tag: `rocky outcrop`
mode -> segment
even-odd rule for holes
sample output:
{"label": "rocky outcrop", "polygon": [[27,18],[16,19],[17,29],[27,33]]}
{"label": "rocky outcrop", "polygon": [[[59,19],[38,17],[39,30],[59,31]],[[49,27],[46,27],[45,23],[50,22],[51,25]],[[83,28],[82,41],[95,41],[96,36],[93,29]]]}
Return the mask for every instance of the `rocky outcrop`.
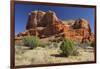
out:
{"label": "rocky outcrop", "polygon": [[24,32],[22,32],[17,35],[19,37],[21,36],[34,35],[32,36],[36,35],[41,38],[46,38],[52,36],[59,35],[57,34],[63,33],[58,37],[62,37],[67,39],[78,40],[83,41],[87,40],[91,40],[92,39],[93,41],[94,36],[93,38],[93,34],[91,34],[91,31],[89,23],[88,24],[87,20],[83,19],[80,19],[74,20],[70,25],[69,22],[64,22],[62,21],[57,17],[55,12],[51,11],[46,12],[40,11],[34,11],[30,13],[29,16],[28,21],[26,25],[26,31]]}

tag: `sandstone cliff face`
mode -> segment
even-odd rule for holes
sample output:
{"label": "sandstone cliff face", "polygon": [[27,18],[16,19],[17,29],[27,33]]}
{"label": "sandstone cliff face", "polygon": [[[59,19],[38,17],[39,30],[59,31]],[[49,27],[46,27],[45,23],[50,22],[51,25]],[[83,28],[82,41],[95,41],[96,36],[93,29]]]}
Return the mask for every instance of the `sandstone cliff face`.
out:
{"label": "sandstone cliff face", "polygon": [[91,36],[91,31],[89,23],[84,19],[78,19],[73,22],[74,23],[69,24],[64,22],[57,18],[56,14],[54,13],[56,12],[50,11],[46,12],[40,11],[34,11],[30,13],[27,24],[26,25],[26,31],[24,32],[19,33],[18,35],[19,37],[22,36],[32,35],[36,35],[41,38],[45,38],[50,36],[54,36],[61,33],[63,34],[58,37],[61,37],[74,40],[78,40],[82,41],[86,40],[90,40],[94,38],[92,33],[92,35]]}

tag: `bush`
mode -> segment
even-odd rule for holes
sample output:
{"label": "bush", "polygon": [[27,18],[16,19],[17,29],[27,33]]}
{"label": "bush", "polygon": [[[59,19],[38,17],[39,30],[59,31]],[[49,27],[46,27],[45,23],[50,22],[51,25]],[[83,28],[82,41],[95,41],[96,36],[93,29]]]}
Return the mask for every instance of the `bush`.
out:
{"label": "bush", "polygon": [[95,41],[92,41],[90,44],[91,47],[94,47],[95,45]]}
{"label": "bush", "polygon": [[62,43],[60,47],[60,50],[63,52],[60,54],[64,54],[63,55],[68,57],[70,55],[78,55],[78,52],[73,41],[66,39],[62,42]]}
{"label": "bush", "polygon": [[23,42],[25,46],[29,46],[30,48],[31,49],[36,48],[39,44],[39,38],[35,36],[26,36],[23,38]]}
{"label": "bush", "polygon": [[85,46],[89,46],[94,47],[95,45],[95,41],[88,41],[84,43],[87,45]]}

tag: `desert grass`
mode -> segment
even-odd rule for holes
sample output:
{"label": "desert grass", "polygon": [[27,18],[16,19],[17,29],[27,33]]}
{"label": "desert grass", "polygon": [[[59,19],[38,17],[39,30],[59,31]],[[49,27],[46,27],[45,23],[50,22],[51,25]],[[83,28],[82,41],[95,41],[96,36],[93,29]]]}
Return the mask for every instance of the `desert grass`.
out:
{"label": "desert grass", "polygon": [[85,48],[85,49],[81,47],[79,49],[80,54],[77,56],[72,56],[66,57],[60,54],[61,52],[62,51],[58,48],[53,48],[51,44],[51,48],[50,46],[48,47],[49,46],[45,47],[38,47],[34,49],[31,49],[31,51],[28,47],[22,46],[15,46],[15,64],[18,65],[24,65],[35,64],[33,65],[38,64],[45,64],[60,63],[64,63],[79,62],[90,61],[94,61],[94,52],[93,48],[89,49],[90,48]]}

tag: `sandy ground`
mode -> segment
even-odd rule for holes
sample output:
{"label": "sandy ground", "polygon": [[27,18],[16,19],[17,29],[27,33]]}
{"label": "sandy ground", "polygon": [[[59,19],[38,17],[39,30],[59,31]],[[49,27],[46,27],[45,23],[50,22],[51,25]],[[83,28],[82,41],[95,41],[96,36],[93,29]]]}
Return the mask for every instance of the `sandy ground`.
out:
{"label": "sandy ground", "polygon": [[77,62],[90,61],[94,61],[94,54],[93,49],[84,49],[80,48],[79,50],[80,54],[77,56],[73,56],[65,57],[61,55],[60,54],[61,51],[57,48],[46,48],[38,47],[35,49],[30,50],[28,47],[20,46],[16,46],[15,49],[16,47],[15,64],[18,65],[22,65],[37,64],[44,64],[59,63],[64,63]]}

